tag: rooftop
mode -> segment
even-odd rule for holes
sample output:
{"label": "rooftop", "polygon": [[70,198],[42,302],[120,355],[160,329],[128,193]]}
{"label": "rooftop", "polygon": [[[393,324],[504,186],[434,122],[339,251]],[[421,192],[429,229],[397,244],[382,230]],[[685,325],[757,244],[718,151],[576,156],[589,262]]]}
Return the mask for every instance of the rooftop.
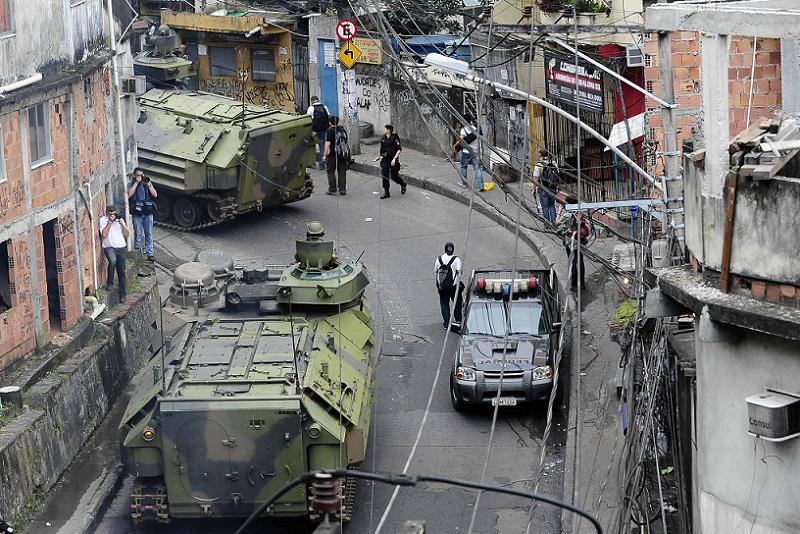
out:
{"label": "rooftop", "polygon": [[732,293],[722,293],[719,289],[719,277],[713,273],[694,273],[689,265],[649,269],[646,273],[646,280],[653,285],[657,285],[661,292],[697,314],[707,307],[710,319],[723,323],[788,339],[800,341],[800,308],[760,301],[744,295]]}

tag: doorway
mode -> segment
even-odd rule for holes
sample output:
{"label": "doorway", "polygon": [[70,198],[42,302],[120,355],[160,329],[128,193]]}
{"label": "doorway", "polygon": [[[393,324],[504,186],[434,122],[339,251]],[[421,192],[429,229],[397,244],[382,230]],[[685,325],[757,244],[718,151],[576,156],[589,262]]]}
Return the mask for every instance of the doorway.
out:
{"label": "doorway", "polygon": [[57,219],[45,222],[42,226],[43,241],[45,261],[46,284],[48,308],[51,331],[54,329],[61,330],[62,322],[60,291],[59,290],[59,276],[56,249],[55,226]]}
{"label": "doorway", "polygon": [[337,88],[336,55],[335,44],[333,40],[319,39],[319,46],[320,91],[320,100],[328,108],[330,115],[339,116]]}

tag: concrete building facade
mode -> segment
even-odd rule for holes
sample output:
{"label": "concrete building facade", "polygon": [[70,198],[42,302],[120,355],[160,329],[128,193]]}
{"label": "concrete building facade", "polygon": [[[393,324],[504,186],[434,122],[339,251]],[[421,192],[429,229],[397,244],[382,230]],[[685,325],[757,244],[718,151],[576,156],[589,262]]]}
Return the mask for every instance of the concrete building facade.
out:
{"label": "concrete building facade", "polygon": [[[672,39],[662,39],[661,45],[680,49],[659,51],[672,54],[674,68],[698,69],[703,94],[689,97],[688,107],[702,107],[702,114],[683,115],[697,127],[695,151],[683,155],[686,245],[692,264],[652,270],[652,280],[663,296],[694,316],[694,341],[691,346],[696,372],[694,390],[680,392],[689,400],[683,415],[689,417],[681,431],[691,438],[687,452],[691,463],[690,480],[692,531],[710,534],[744,531],[761,534],[786,534],[800,530],[800,462],[800,438],[772,439],[754,433],[747,397],[772,391],[800,400],[800,268],[796,236],[800,230],[796,213],[800,204],[800,165],[791,152],[782,151],[765,175],[748,168],[748,159],[760,155],[758,147],[767,132],[756,125],[741,133],[742,94],[749,100],[749,87],[739,88],[741,67],[759,88],[759,114],[769,115],[782,103],[782,79],[800,74],[798,56],[777,41],[800,39],[800,11],[794,3],[769,0],[761,2],[731,2],[723,5],[694,2],[655,5],[647,10],[645,21],[649,30],[673,33]],[[797,124],[786,117],[777,128],[791,137],[800,134]],[[692,59],[683,64],[686,54],[702,56],[698,64]],[[755,57],[745,44],[755,42]]]}
{"label": "concrete building facade", "polygon": [[3,0],[0,4],[5,17],[0,38],[0,176],[0,295],[3,309],[0,318],[0,370],[49,343],[57,333],[71,329],[83,314],[83,293],[93,292],[104,283],[105,262],[95,226],[107,203],[125,199],[118,173],[116,111],[110,68],[111,52],[103,46],[105,13],[102,1],[64,2],[28,3],[15,0]]}
{"label": "concrete building facade", "polygon": [[[248,103],[268,106],[287,111],[297,111],[307,97],[302,83],[296,87],[295,82],[298,61],[294,57],[296,44],[291,33],[284,28],[295,25],[291,19],[282,20],[257,11],[248,12],[247,16],[213,16],[203,13],[163,11],[161,15],[161,22],[176,30],[189,50],[190,58],[198,64],[199,89],[240,100],[244,97]],[[240,71],[248,71],[243,89],[239,76]]]}

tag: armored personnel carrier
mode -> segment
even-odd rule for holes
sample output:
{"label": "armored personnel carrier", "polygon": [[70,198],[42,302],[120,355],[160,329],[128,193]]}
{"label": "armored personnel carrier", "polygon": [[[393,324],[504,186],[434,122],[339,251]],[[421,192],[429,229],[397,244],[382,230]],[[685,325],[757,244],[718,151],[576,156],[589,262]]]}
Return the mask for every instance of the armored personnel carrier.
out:
{"label": "armored personnel carrier", "polygon": [[[309,222],[307,239],[297,242],[296,264],[244,270],[233,282],[229,277],[231,263],[216,261],[214,267],[196,261],[177,267],[170,299],[173,309],[166,312],[186,316],[187,322],[164,348],[164,358],[156,356],[143,373],[120,424],[128,469],[135,478],[131,507],[133,520],[167,521],[171,518],[245,517],[285,484],[307,470],[357,466],[365,457],[377,365],[371,314],[364,293],[369,281],[362,263],[342,264],[336,260],[333,242],[324,239],[322,225]],[[286,494],[265,513],[274,516],[309,516],[308,488],[300,487]],[[353,507],[354,482],[345,483],[341,516],[347,520]]]}
{"label": "armored personnel carrier", "polygon": [[219,224],[239,214],[297,201],[309,197],[314,186],[305,169],[315,163],[314,143],[310,117],[243,103],[222,96],[169,90],[151,89],[137,99],[141,112],[136,127],[139,165],[155,184],[158,194],[154,217],[157,224],[180,230],[194,230]]}

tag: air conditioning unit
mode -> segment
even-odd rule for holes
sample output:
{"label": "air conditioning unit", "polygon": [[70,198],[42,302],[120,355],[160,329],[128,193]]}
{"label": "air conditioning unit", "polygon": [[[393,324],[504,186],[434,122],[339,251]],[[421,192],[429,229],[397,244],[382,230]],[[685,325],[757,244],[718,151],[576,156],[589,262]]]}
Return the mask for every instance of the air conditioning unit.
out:
{"label": "air conditioning unit", "polygon": [[626,46],[626,58],[628,67],[641,67],[645,66],[645,61],[643,49],[638,45],[635,44]]}
{"label": "air conditioning unit", "polygon": [[124,94],[140,95],[146,92],[146,76],[132,76],[130,77],[123,77],[120,79],[121,93]]}

